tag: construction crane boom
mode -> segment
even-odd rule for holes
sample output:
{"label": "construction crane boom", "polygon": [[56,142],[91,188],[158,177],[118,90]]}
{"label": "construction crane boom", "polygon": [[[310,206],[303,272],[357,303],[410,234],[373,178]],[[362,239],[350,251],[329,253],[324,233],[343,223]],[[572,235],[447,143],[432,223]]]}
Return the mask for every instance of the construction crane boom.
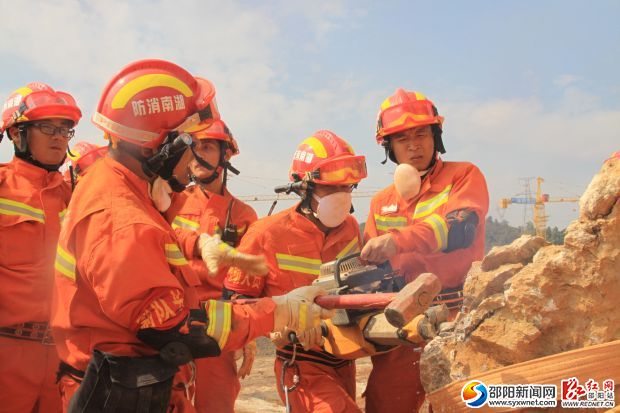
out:
{"label": "construction crane boom", "polygon": [[[290,195],[281,194],[275,195],[268,194],[264,195],[255,195],[237,196],[238,199],[245,202],[272,202],[278,200],[298,200],[299,196],[295,194],[288,194]],[[351,194],[353,198],[367,198],[372,197],[377,193],[370,191],[366,192],[362,191],[355,191]]]}
{"label": "construction crane boom", "polygon": [[[578,197],[558,197],[550,198],[548,194],[542,194],[542,188],[543,178],[536,177],[537,187],[535,196],[504,198],[500,199],[500,208],[505,209],[511,204],[533,205],[533,214],[534,226],[536,231],[536,235],[546,239],[546,234],[548,215],[545,214],[545,203],[576,202],[580,201]],[[531,193],[527,189],[526,194]],[[529,179],[527,185],[529,189]]]}

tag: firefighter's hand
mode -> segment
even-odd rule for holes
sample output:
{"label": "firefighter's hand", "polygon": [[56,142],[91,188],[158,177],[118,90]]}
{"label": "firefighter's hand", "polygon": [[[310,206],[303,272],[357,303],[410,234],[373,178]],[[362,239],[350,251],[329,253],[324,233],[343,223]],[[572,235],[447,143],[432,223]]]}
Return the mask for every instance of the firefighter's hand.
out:
{"label": "firefighter's hand", "polygon": [[313,347],[318,346],[322,346],[324,342],[324,339],[322,335],[322,330],[321,325],[319,325],[299,333],[297,336],[298,340],[305,350],[308,350]]}
{"label": "firefighter's hand", "polygon": [[319,325],[321,319],[329,318],[334,315],[334,311],[322,308],[313,302],[317,296],[327,294],[325,290],[317,286],[304,286],[291,291],[285,295],[271,297],[276,305],[274,316],[274,331],[282,331],[286,328],[295,332],[299,335],[304,331]]}
{"label": "firefighter's hand", "polygon": [[420,315],[415,318],[402,328],[403,332],[406,333],[406,339],[411,342],[418,344],[422,342],[431,340],[437,336],[439,331],[440,325],[448,320],[449,311],[443,303],[441,306],[433,306],[427,309],[424,314]]}
{"label": "firefighter's hand", "polygon": [[235,361],[243,357],[241,365],[238,369],[237,373],[237,377],[243,379],[248,376],[251,372],[254,361],[256,356],[257,350],[256,343],[253,341],[245,345],[243,349],[239,350],[235,354]]}
{"label": "firefighter's hand", "polygon": [[364,245],[360,256],[363,260],[374,263],[380,263],[384,262],[393,256],[397,254],[397,246],[392,236],[388,233],[377,237],[372,238]]}
{"label": "firefighter's hand", "polygon": [[200,254],[207,267],[210,276],[215,276],[218,272],[220,267],[237,267],[246,273],[253,276],[262,276],[267,274],[268,270],[265,260],[263,256],[253,255],[238,252],[238,251],[222,241],[218,235],[211,236],[203,233],[199,237],[198,242]]}
{"label": "firefighter's hand", "polygon": [[277,347],[283,347],[290,343],[288,336],[287,330],[285,329],[286,330],[272,332],[268,335],[273,344]]}

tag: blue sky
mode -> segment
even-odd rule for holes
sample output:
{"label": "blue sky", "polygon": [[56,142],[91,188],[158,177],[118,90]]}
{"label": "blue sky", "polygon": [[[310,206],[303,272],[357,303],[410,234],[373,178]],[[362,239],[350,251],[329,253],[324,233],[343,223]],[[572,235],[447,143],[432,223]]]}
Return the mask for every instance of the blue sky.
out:
{"label": "blue sky", "polygon": [[[544,190],[552,196],[579,195],[608,155],[619,149],[620,109],[620,1],[437,1],[369,2],[359,1],[265,2],[241,1],[111,1],[99,2],[56,0],[24,2],[18,8],[12,0],[0,0],[0,13],[4,21],[0,44],[3,60],[0,79],[0,96],[4,99],[12,90],[33,80],[42,81],[76,96],[85,116],[77,128],[76,139],[102,143],[101,135],[89,121],[105,83],[124,65],[139,58],[166,58],[215,83],[220,111],[240,142],[241,155],[233,161],[243,174],[231,181],[231,189],[238,195],[269,194],[273,186],[286,182],[286,173],[296,145],[315,130],[329,128],[351,142],[357,152],[366,155],[370,174],[359,190],[373,191],[390,184],[393,166],[381,166],[382,152],[374,141],[374,124],[379,103],[398,87],[419,90],[434,100],[445,120],[446,160],[467,160],[476,163],[486,175],[491,195],[490,214],[520,225],[523,211],[520,207],[501,212],[496,206],[500,198],[522,192],[520,177],[544,176]],[[564,226],[578,215],[575,204],[548,206],[551,225]],[[359,221],[365,220],[369,198],[355,201]],[[6,140],[0,146],[0,161],[8,161],[13,150]],[[255,205],[261,215],[269,208],[267,203]]]}

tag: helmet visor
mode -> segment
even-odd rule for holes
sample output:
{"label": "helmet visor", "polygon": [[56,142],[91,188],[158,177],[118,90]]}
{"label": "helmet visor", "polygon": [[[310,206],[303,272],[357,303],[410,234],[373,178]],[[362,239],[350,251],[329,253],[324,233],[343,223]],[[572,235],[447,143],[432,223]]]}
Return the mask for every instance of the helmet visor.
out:
{"label": "helmet visor", "polygon": [[359,182],[367,176],[366,162],[364,156],[347,156],[326,162],[325,164],[319,165],[315,171],[315,177],[314,182],[327,185],[338,185],[355,184]]}
{"label": "helmet visor", "polygon": [[441,123],[442,118],[434,113],[432,105],[429,101],[413,101],[395,105],[386,109],[381,112],[379,120],[380,125],[379,130],[379,134],[384,135],[405,129],[406,128],[437,123]]}

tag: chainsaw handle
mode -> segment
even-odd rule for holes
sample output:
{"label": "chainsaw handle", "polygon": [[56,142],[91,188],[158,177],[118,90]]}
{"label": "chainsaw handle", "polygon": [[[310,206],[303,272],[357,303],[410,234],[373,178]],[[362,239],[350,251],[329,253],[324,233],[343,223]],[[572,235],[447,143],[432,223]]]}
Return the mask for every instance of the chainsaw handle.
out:
{"label": "chainsaw handle", "polygon": [[[358,294],[336,295],[324,295],[316,297],[315,303],[325,309],[383,309],[396,298],[396,293],[376,293],[372,294]],[[235,299],[230,301],[234,304],[254,304],[260,300],[256,298],[251,298],[249,299]]]}

